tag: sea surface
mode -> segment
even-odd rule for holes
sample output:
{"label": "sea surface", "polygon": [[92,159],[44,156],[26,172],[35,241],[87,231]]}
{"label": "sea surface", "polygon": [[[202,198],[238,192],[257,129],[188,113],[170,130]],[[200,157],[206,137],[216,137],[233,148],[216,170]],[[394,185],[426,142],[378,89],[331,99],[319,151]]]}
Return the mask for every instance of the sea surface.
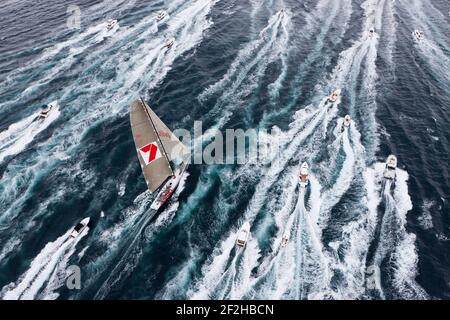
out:
{"label": "sea surface", "polygon": [[[21,1],[3,0],[0,5],[0,299],[450,299],[450,3],[446,0],[235,0],[108,1],[76,0]],[[261,141],[281,145],[271,163],[215,164],[192,164],[172,200],[157,216],[149,209],[154,197],[146,188],[131,133],[128,110],[131,102],[141,95],[170,128],[193,130],[195,121],[201,121],[205,132],[223,132],[227,129],[258,129]],[[384,162],[390,153],[399,157],[395,181],[383,179]],[[310,182],[306,189],[298,188],[298,170],[304,160],[310,164]],[[249,240],[243,249],[235,247],[236,236],[246,220],[251,226]],[[45,121],[35,121],[41,106],[57,100],[59,105]],[[76,240],[68,237],[75,224],[90,216],[90,225]],[[79,269],[80,289],[69,289],[65,280]],[[337,103],[328,103],[327,98],[334,89],[342,89]],[[154,18],[157,10],[167,10],[168,16],[158,23]],[[177,40],[170,50],[161,48],[170,36]],[[106,20],[118,19],[118,26],[107,32]],[[351,127],[342,129],[343,116],[351,115]],[[424,32],[424,38],[418,42],[413,35],[415,28]],[[281,245],[283,235],[290,234],[288,245]]]}

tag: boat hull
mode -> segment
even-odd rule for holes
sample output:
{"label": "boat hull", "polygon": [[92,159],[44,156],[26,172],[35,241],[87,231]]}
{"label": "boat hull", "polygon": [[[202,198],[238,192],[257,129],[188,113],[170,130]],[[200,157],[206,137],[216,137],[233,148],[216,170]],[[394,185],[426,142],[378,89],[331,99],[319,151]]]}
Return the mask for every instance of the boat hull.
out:
{"label": "boat hull", "polygon": [[170,200],[179,185],[185,174],[187,167],[184,163],[181,167],[174,172],[174,176],[167,181],[158,193],[154,201],[151,206],[151,209],[158,211]]}

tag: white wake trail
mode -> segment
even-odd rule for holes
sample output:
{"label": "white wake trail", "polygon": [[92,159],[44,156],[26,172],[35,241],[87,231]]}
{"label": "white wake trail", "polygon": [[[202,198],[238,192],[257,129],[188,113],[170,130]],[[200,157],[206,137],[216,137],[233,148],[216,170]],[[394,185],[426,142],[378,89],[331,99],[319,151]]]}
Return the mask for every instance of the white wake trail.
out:
{"label": "white wake trail", "polygon": [[41,120],[37,120],[40,112],[37,112],[18,122],[10,125],[8,129],[0,133],[0,163],[8,157],[16,155],[23,151],[34,139],[37,135],[46,129],[59,117],[60,113],[59,108],[54,108],[47,118]]}
{"label": "white wake trail", "polygon": [[[105,230],[103,241],[108,241],[109,245],[113,243],[125,243],[125,247],[117,245],[93,262],[88,266],[97,270],[96,274],[91,274],[90,282],[94,280],[106,270],[102,269],[109,266],[104,264],[104,259],[116,258],[115,267],[109,272],[109,276],[104,280],[102,285],[95,295],[94,299],[104,299],[110,290],[128,276],[134,270],[142,255],[142,251],[140,247],[141,241],[147,242],[155,238],[159,230],[169,225],[172,221],[176,213],[179,206],[178,197],[184,189],[188,174],[186,174],[181,181],[170,201],[169,205],[164,211],[159,213],[153,223],[149,224],[157,212],[147,209],[153,200],[148,191],[144,192],[135,199],[136,206],[129,210],[121,223],[116,225],[112,229],[115,237],[114,242],[111,241],[111,231]],[[131,235],[128,239],[124,239],[127,234]],[[121,253],[120,257],[116,253]]]}
{"label": "white wake trail", "polygon": [[[392,297],[404,299],[426,299],[428,296],[415,279],[418,273],[417,268],[418,256],[415,244],[416,236],[412,233],[407,232],[406,227],[406,218],[407,214],[412,208],[412,203],[409,195],[407,181],[409,177],[406,171],[397,168],[394,185],[389,181],[386,182],[383,189],[382,198],[385,204],[385,210],[381,222],[381,228],[379,240],[375,253],[373,265],[375,273],[375,285],[382,298],[386,298],[387,294],[382,286],[379,277],[381,276],[380,271],[382,263],[387,261],[393,272],[392,284],[396,291],[388,295]],[[376,163],[375,170],[380,177],[384,169],[384,163]]]}
{"label": "white wake trail", "polygon": [[[76,245],[88,232],[90,228],[86,228],[76,239],[71,238],[70,234],[73,228],[71,228],[62,236],[57,239],[53,242],[49,242],[39,254],[34,259],[31,263],[30,267],[19,279],[16,283],[12,283],[4,287],[0,293],[2,300],[29,300],[37,298],[42,290],[46,290],[47,286],[52,288],[51,292],[62,285],[61,278],[56,279],[54,275],[66,272],[68,261],[75,251]],[[43,298],[48,297],[45,294]],[[52,294],[51,297],[57,297]]]}
{"label": "white wake trail", "polygon": [[222,79],[212,85],[200,94],[198,98],[200,102],[205,102],[221,91],[221,94],[214,106],[208,113],[206,117],[219,119],[216,124],[205,133],[206,137],[210,135],[212,131],[222,128],[231,117],[235,109],[241,106],[245,106],[245,97],[253,92],[258,86],[260,80],[271,63],[281,58],[289,39],[290,19],[289,13],[278,11],[269,20],[268,24],[259,34],[257,39],[250,42],[242,48]]}
{"label": "white wake trail", "polygon": [[305,190],[300,190],[297,205],[293,213],[293,218],[294,223],[291,232],[292,238],[286,246],[287,247],[281,249],[282,259],[277,259],[274,270],[278,273],[273,279],[274,283],[265,286],[269,288],[274,287],[274,292],[268,295],[274,299],[280,299],[284,298],[295,299],[307,299],[314,298],[311,293],[324,290],[326,284],[328,284],[330,275],[328,268],[329,262],[320,239],[321,232],[317,224],[315,213],[320,202],[312,202],[320,193],[320,183],[311,175],[311,196],[310,203],[311,209],[307,210],[305,206]]}

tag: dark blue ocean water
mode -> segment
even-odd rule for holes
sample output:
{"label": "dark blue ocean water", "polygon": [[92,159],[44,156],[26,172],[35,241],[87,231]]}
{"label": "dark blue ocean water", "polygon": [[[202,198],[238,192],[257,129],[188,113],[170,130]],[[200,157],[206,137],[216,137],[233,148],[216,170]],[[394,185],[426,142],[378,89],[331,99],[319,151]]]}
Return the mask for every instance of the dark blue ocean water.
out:
{"label": "dark blue ocean water", "polygon": [[[1,299],[318,299],[450,299],[450,130],[450,4],[443,0],[325,0],[279,1],[275,0],[69,1],[3,1],[0,5],[0,295]],[[195,121],[202,121],[203,129],[255,129],[269,132],[259,140],[279,143],[281,149],[272,163],[190,165],[189,174],[166,209],[153,218],[150,208],[153,197],[146,189],[130,131],[128,105],[141,95],[170,128],[192,130]],[[385,158],[391,153],[398,156],[397,176],[393,183],[382,179]],[[311,171],[310,184],[304,192],[297,187],[297,175],[301,162],[308,161]],[[65,283],[70,265],[81,268],[81,290],[69,290]],[[246,220],[251,223],[251,234],[244,250],[235,247],[236,233]],[[60,107],[41,123],[34,122],[41,106],[57,99]],[[74,241],[68,238],[73,226],[86,216],[91,218],[90,228]],[[69,5],[77,5],[80,12],[80,28],[72,29],[67,23],[72,17]],[[335,105],[326,102],[328,94],[339,87],[342,96]],[[166,37],[177,38],[172,50],[161,50]],[[154,12],[165,9],[170,16],[156,24]],[[117,18],[119,27],[106,32],[106,19]],[[349,128],[341,131],[342,118],[348,113],[353,120]],[[284,248],[279,243],[288,229],[291,237]],[[419,43],[412,34],[416,28],[425,32]],[[367,32],[372,26],[376,29],[373,38]]]}

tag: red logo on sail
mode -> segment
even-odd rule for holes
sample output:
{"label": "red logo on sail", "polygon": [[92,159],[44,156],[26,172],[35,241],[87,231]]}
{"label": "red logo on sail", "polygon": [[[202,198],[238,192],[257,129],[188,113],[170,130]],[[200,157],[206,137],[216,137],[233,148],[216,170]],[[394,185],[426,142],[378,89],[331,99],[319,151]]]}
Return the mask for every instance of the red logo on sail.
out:
{"label": "red logo on sail", "polygon": [[145,165],[149,165],[152,162],[158,159],[162,156],[159,148],[156,142],[154,142],[140,148],[139,151],[143,160],[144,160]]}

